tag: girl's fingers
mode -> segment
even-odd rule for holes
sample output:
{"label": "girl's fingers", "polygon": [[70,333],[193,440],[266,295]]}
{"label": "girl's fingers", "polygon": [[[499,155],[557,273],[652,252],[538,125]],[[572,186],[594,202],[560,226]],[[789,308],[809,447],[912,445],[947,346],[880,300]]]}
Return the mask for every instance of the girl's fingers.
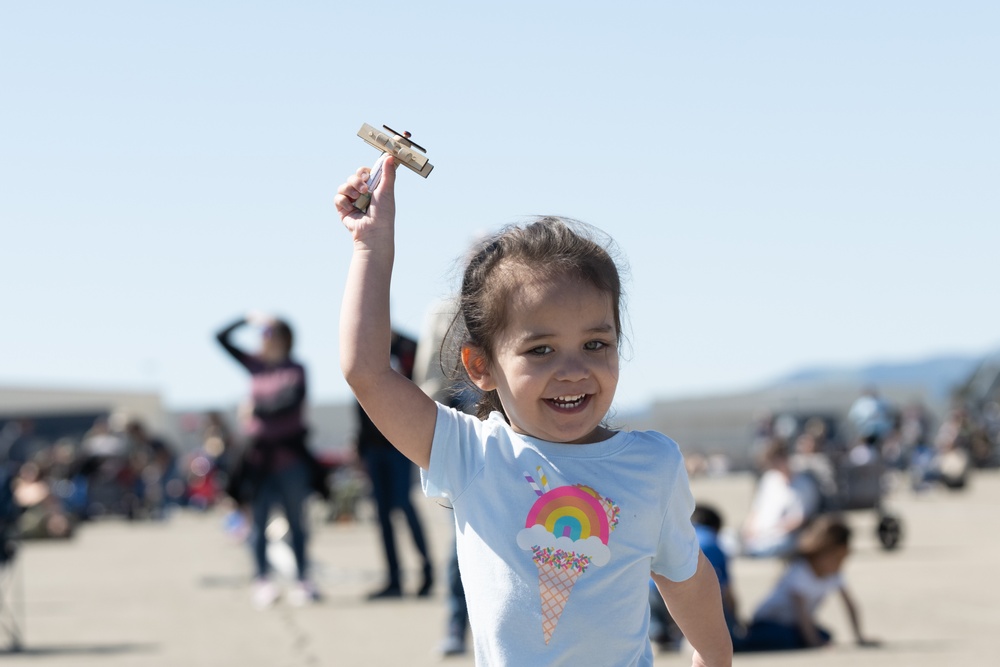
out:
{"label": "girl's fingers", "polygon": [[367,167],[360,167],[355,174],[348,177],[345,183],[340,185],[334,198],[334,203],[336,208],[342,217],[357,212],[353,205],[360,195],[368,192],[368,187],[366,182],[370,175],[370,169]]}
{"label": "girl's fingers", "polygon": [[[349,177],[346,182],[339,187],[337,192],[350,198],[355,199],[362,194],[369,190],[366,183],[367,177],[367,168],[364,171],[360,170],[358,174]],[[362,172],[366,175],[363,179]]]}
{"label": "girl's fingers", "polygon": [[359,169],[358,173],[348,178],[347,184],[353,188],[359,193],[363,193],[368,191],[367,181],[370,175],[368,168],[363,168]]}
{"label": "girl's fingers", "polygon": [[[356,219],[365,214],[354,207],[354,204],[360,196],[370,192],[367,182],[371,175],[371,168],[364,166],[358,169],[355,174],[348,177],[345,182],[338,187],[334,200],[335,207],[346,225],[348,218]],[[381,192],[385,190],[385,194],[380,194],[381,198],[387,199],[390,208],[392,204],[392,194],[397,164],[395,159],[391,156],[387,156],[383,165],[381,182],[377,189]]]}
{"label": "girl's fingers", "polygon": [[354,210],[353,203],[356,199],[356,197],[352,199],[346,195],[342,194],[337,194],[334,199],[334,203],[337,210],[343,217],[349,214]]}

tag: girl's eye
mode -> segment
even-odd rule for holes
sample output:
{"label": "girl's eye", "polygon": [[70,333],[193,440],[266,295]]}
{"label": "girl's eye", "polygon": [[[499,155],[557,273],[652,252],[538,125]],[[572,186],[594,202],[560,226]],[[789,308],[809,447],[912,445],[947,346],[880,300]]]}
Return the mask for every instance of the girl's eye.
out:
{"label": "girl's eye", "polygon": [[602,350],[610,345],[604,341],[594,340],[593,341],[589,341],[584,345],[584,349],[590,351],[595,351]]}
{"label": "girl's eye", "polygon": [[529,350],[529,354],[538,356],[542,356],[550,353],[554,350],[551,346],[544,345],[533,348]]}

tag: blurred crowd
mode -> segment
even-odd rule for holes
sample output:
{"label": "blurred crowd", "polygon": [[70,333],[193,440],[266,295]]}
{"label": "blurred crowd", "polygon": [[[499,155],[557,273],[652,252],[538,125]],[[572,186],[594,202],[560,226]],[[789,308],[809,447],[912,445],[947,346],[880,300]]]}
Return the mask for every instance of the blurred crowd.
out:
{"label": "blurred crowd", "polygon": [[899,405],[886,400],[874,387],[864,390],[851,406],[843,420],[834,415],[796,414],[777,414],[764,416],[757,425],[754,445],[759,473],[769,468],[766,452],[777,443],[783,446],[792,458],[794,466],[807,468],[826,485],[830,467],[878,465],[887,469],[907,472],[914,491],[923,491],[938,483],[950,489],[963,489],[974,469],[1000,466],[1000,403],[993,401],[971,406],[957,401],[942,417],[936,418],[920,401]]}
{"label": "blurred crowd", "polygon": [[3,507],[3,521],[21,538],[70,538],[82,522],[105,516],[117,516],[132,520],[164,520],[173,509],[182,507],[207,508],[222,500],[228,473],[235,455],[225,422],[218,413],[208,413],[202,420],[200,447],[183,454],[170,442],[151,431],[142,420],[115,415],[98,417],[88,431],[77,437],[67,436],[51,439],[38,435],[31,419],[13,419],[0,427],[0,484],[6,502]]}
{"label": "blurred crowd", "polygon": [[[77,436],[48,437],[38,434],[32,419],[13,419],[0,425],[0,528],[8,535],[28,539],[71,538],[82,523],[104,517],[117,517],[129,520],[165,520],[177,509],[207,510],[221,503],[233,505],[228,484],[242,457],[244,445],[232,433],[225,417],[216,411],[200,415],[194,447],[181,448],[149,428],[142,420],[114,414],[97,418],[89,429]],[[362,467],[352,457],[329,452],[319,458],[329,473],[327,482],[333,492],[327,497],[325,520],[340,521],[355,519],[359,502],[369,491]]]}
{"label": "blurred crowd", "polygon": [[[866,388],[844,414],[799,411],[769,414],[756,423],[753,446],[756,481],[746,514],[737,525],[723,530],[724,518],[717,509],[700,503],[692,518],[703,552],[716,570],[734,647],[737,652],[803,649],[831,644],[832,634],[818,623],[817,608],[829,597],[841,598],[857,645],[878,645],[862,628],[860,611],[841,569],[852,551],[848,511],[871,510],[877,515],[876,535],[884,549],[896,549],[902,544],[904,518],[890,513],[883,499],[903,480],[915,494],[939,488],[957,492],[967,487],[976,469],[1000,466],[1000,403],[989,400],[977,404],[959,400],[937,420],[920,402],[899,406],[885,399],[875,388]],[[769,594],[748,614],[738,606],[737,586],[728,568],[732,558],[777,559],[784,564]],[[651,639],[664,648],[675,646],[681,637],[659,595],[651,588]],[[709,474],[725,467],[693,456],[690,474]]]}

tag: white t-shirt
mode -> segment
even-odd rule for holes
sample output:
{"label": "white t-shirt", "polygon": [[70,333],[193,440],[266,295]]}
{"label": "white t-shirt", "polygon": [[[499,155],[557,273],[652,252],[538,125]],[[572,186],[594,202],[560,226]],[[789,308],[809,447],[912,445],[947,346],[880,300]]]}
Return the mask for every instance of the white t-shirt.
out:
{"label": "white t-shirt", "polygon": [[808,475],[800,473],[793,475],[790,482],[781,471],[771,469],[765,472],[761,478],[751,505],[751,515],[754,520],[745,539],[744,547],[751,553],[765,551],[785,542],[788,538],[788,531],[784,524],[791,518],[801,522],[815,513],[819,504],[819,496],[816,485]]}
{"label": "white t-shirt", "polygon": [[804,600],[805,606],[810,616],[814,616],[817,609],[827,595],[843,588],[843,578],[839,573],[819,578],[805,560],[797,559],[789,565],[771,593],[758,608],[753,617],[753,621],[770,621],[787,625],[797,625],[796,608],[792,597],[797,596]]}
{"label": "white t-shirt", "polygon": [[497,412],[485,421],[439,405],[429,469],[420,473],[425,494],[448,499],[454,508],[460,568],[468,604],[477,665],[600,665],[604,667],[653,664],[648,634],[648,581],[651,570],[678,582],[694,575],[700,551],[690,519],[694,505],[680,451],[672,440],[656,432],[619,432],[603,442],[581,445],[551,443],[515,433]]}

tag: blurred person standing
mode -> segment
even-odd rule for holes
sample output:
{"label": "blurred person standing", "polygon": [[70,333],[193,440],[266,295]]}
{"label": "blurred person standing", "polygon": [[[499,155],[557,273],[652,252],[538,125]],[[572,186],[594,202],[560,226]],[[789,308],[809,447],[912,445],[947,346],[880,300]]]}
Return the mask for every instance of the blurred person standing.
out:
{"label": "blurred person standing", "polygon": [[847,418],[853,428],[855,437],[876,446],[888,434],[892,427],[892,420],[893,408],[880,394],[875,386],[866,386],[848,410]]}
{"label": "blurred person standing", "polygon": [[[270,606],[280,597],[280,590],[270,577],[265,530],[272,507],[279,504],[288,522],[297,574],[297,585],[289,592],[289,602],[299,605],[319,599],[318,590],[308,577],[305,503],[313,487],[311,464],[312,458],[306,446],[305,406],[307,385],[305,368],[291,358],[293,335],[291,327],[282,320],[258,314],[250,314],[230,324],[217,333],[218,341],[251,375],[251,401],[241,427],[247,440],[240,476],[238,500],[249,504],[251,509],[251,536],[256,576],[253,593],[253,604],[262,609]],[[261,346],[257,353],[251,355],[231,343],[232,332],[248,324],[261,329]]]}
{"label": "blurred person standing", "polygon": [[[432,306],[429,310],[417,349],[412,379],[426,394],[439,403],[464,411],[474,411],[475,400],[463,383],[457,383],[448,378],[441,364],[441,349],[450,326],[457,314],[457,304],[452,300],[442,300]],[[458,561],[457,541],[453,535],[447,568],[447,607],[448,613],[444,637],[441,641],[438,650],[444,657],[465,654],[469,627],[468,609]]]}
{"label": "blurred person standing", "polygon": [[[364,462],[371,482],[387,568],[386,584],[367,596],[369,600],[402,597],[401,571],[392,521],[392,510],[400,510],[406,519],[415,545],[422,559],[422,581],[417,592],[421,598],[429,595],[433,586],[434,574],[422,524],[411,499],[415,468],[414,464],[396,449],[378,429],[358,402],[357,407],[358,423],[357,445],[359,458]],[[390,344],[390,360],[394,370],[412,380],[416,357],[417,342],[393,329]]]}

